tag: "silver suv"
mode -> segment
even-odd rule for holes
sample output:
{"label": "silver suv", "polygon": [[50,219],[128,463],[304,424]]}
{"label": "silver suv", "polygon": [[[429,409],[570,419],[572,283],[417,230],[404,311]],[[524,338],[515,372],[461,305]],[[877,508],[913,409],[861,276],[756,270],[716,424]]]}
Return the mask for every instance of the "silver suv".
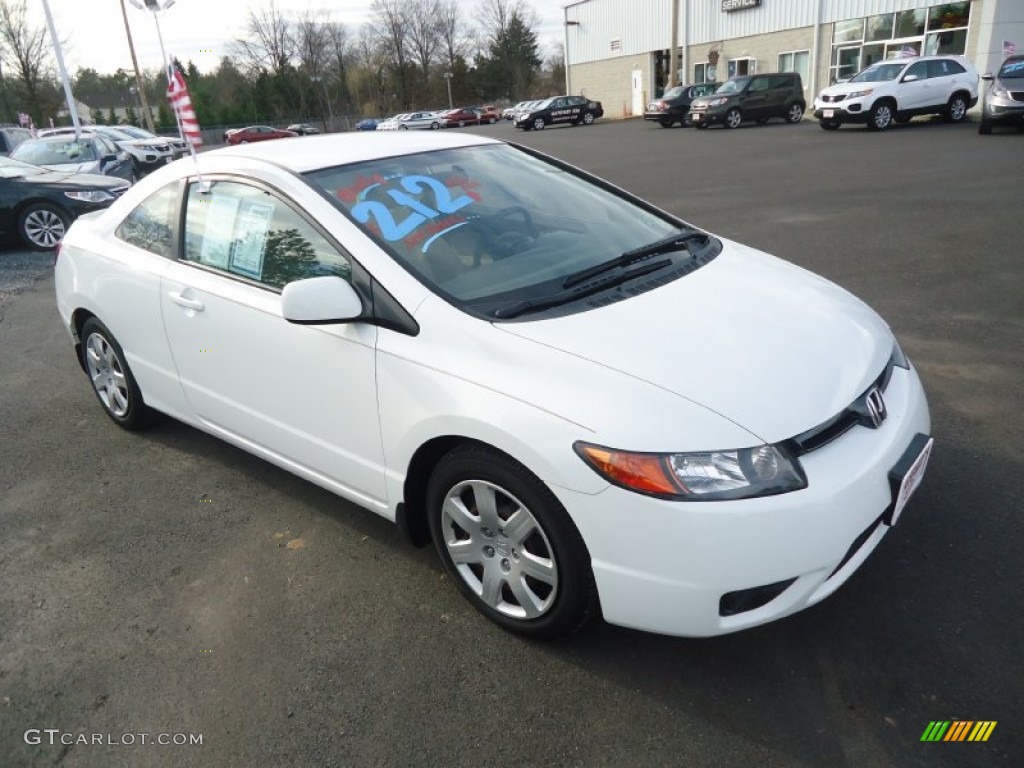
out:
{"label": "silver suv", "polygon": [[986,73],[983,77],[989,84],[985,94],[979,126],[979,134],[991,134],[993,125],[1003,124],[1016,125],[1020,129],[1024,128],[1024,55],[1017,55],[1006,58],[997,74]]}
{"label": "silver suv", "polygon": [[814,101],[814,115],[823,129],[835,130],[845,123],[862,123],[872,130],[880,131],[889,128],[893,122],[905,123],[915,116],[937,114],[952,122],[965,120],[968,110],[978,102],[978,73],[970,62],[961,56],[928,56],[881,61],[871,65],[846,82],[824,88]]}

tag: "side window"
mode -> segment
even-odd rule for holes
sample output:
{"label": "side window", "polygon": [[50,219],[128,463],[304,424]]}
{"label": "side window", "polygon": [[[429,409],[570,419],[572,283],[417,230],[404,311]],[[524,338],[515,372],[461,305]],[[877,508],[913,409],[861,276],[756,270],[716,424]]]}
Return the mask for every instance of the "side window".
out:
{"label": "side window", "polygon": [[918,79],[924,79],[928,77],[928,62],[917,62],[910,66],[904,75],[904,78],[910,75],[916,75]]}
{"label": "side window", "polygon": [[771,78],[771,89],[791,89],[793,86],[793,78],[790,76],[783,75],[781,76],[775,76]]}
{"label": "side window", "polygon": [[769,89],[769,79],[764,77],[757,77],[752,80],[747,91],[752,93],[757,92],[763,92]]}
{"label": "side window", "polygon": [[132,245],[159,256],[172,258],[173,231],[176,221],[179,192],[179,182],[174,182],[153,193],[128,214],[115,231],[115,236]]}
{"label": "side window", "polygon": [[197,183],[190,184],[186,211],[184,259],[256,281],[276,290],[295,280],[318,276],[335,275],[350,280],[350,263],[339,252],[287,203],[262,189],[231,181],[209,182],[209,191],[201,191]]}

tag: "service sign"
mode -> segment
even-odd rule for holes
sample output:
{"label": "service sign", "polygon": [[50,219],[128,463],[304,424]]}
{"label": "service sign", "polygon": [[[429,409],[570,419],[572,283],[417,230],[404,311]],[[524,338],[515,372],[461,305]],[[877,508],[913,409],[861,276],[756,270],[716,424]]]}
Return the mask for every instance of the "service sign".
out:
{"label": "service sign", "polygon": [[762,0],[722,0],[721,8],[723,12],[730,12],[752,8],[760,6]]}

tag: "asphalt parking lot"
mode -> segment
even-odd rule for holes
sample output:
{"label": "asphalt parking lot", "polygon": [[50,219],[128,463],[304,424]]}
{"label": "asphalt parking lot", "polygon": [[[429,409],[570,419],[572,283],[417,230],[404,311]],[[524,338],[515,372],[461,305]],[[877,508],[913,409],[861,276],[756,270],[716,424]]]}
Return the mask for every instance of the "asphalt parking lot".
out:
{"label": "asphalt parking lot", "polygon": [[[50,256],[0,249],[0,532],[0,766],[625,765],[811,767],[1024,766],[1023,568],[1024,446],[1024,266],[1021,262],[1024,137],[1012,131],[979,137],[975,126],[914,122],[878,135],[854,126],[826,134],[812,122],[698,131],[631,121],[522,133],[505,124],[473,130],[526,143],[597,173],[702,227],[802,265],[850,289],[886,317],[920,371],[930,400],[936,445],[926,480],[900,522],[858,573],[829,600],[792,618],[740,634],[702,641],[660,637],[597,624],[568,642],[540,645],[509,636],[477,614],[446,579],[432,549],[412,550],[391,524],[196,430],[168,420],[142,435],[121,432],[103,415],[74,359],[54,306]],[[78,734],[202,734],[202,745],[122,745],[25,743],[29,728]],[[921,743],[924,728],[934,720],[998,721],[987,743]]]}

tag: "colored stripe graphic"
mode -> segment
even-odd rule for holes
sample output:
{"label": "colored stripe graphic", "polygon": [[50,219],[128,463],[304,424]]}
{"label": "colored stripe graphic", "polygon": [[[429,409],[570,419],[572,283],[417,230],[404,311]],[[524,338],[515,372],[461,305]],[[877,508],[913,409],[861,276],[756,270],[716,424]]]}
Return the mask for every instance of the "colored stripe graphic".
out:
{"label": "colored stripe graphic", "polygon": [[997,721],[930,721],[921,737],[921,742],[935,742],[939,741],[956,742],[968,741],[983,742],[988,740],[997,724]]}

